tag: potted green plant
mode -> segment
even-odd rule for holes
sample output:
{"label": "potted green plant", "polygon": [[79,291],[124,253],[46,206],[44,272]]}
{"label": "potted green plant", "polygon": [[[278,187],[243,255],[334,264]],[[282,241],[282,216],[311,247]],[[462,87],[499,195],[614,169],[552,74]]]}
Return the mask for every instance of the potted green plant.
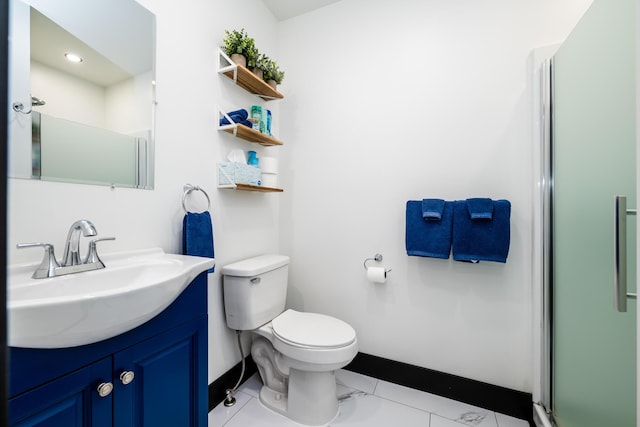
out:
{"label": "potted green plant", "polygon": [[237,30],[228,31],[230,30],[225,30],[226,35],[223,40],[223,44],[222,49],[235,63],[246,67],[249,59],[254,59],[257,52],[254,39],[249,37],[244,28],[239,31]]}
{"label": "potted green plant", "polygon": [[264,74],[267,70],[270,59],[266,54],[260,53],[256,57],[255,63],[254,64],[254,68],[252,68],[252,72],[259,78],[262,79],[264,78]]}
{"label": "potted green plant", "polygon": [[263,79],[272,87],[276,89],[277,85],[282,83],[284,76],[284,71],[280,70],[278,64],[274,61],[269,59],[266,64],[265,67]]}
{"label": "potted green plant", "polygon": [[257,62],[259,58],[260,54],[257,48],[252,43],[252,45],[248,47],[245,55],[247,59],[247,67],[249,67],[253,71],[256,67]]}

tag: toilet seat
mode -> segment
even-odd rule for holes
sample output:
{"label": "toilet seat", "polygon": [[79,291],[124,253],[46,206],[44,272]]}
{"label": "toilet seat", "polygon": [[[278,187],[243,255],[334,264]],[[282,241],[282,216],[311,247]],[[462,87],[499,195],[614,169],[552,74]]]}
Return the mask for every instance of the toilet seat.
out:
{"label": "toilet seat", "polygon": [[299,312],[294,310],[288,309],[272,320],[272,329],[275,336],[280,340],[290,346],[311,349],[336,349],[345,347],[353,344],[356,340],[356,334],[354,329],[350,325],[343,321],[330,316],[314,313]]}

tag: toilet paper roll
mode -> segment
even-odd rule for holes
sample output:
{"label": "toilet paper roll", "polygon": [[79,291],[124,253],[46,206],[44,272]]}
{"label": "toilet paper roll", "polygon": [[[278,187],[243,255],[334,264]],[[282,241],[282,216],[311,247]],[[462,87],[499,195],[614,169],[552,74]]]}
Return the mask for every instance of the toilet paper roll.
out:
{"label": "toilet paper roll", "polygon": [[262,173],[261,178],[261,185],[265,187],[269,187],[274,188],[278,187],[278,175],[274,174],[264,173]]}
{"label": "toilet paper roll", "polygon": [[278,172],[278,163],[276,158],[272,157],[262,157],[260,160],[260,167],[263,173],[268,173],[277,174]]}
{"label": "toilet paper roll", "polygon": [[367,267],[367,279],[374,283],[385,283],[387,279],[387,270],[383,267]]}

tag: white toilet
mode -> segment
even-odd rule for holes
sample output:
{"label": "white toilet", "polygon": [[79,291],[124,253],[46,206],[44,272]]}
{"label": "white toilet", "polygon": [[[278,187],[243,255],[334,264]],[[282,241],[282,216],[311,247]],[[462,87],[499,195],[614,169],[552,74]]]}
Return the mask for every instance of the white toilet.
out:
{"label": "white toilet", "polygon": [[357,355],[358,347],[355,331],[349,324],[338,319],[322,314],[300,312],[289,309],[285,311],[289,257],[281,255],[263,255],[224,266],[221,271],[224,278],[224,297],[227,326],[235,330],[250,330],[254,332],[251,354],[258,367],[264,385],[259,393],[260,401],[269,408],[299,423],[307,425],[320,425],[328,423],[338,414],[338,403],[336,393],[335,370],[345,366]]}

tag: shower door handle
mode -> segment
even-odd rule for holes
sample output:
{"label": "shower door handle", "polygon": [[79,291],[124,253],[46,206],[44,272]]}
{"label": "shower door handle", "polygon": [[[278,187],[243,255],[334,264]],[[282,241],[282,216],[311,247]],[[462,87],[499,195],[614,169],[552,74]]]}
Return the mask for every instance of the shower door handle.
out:
{"label": "shower door handle", "polygon": [[626,209],[626,196],[621,196],[617,195],[614,200],[614,301],[614,305],[617,312],[627,312],[627,298],[636,299],[637,294],[627,292],[627,215],[636,215],[636,210]]}

